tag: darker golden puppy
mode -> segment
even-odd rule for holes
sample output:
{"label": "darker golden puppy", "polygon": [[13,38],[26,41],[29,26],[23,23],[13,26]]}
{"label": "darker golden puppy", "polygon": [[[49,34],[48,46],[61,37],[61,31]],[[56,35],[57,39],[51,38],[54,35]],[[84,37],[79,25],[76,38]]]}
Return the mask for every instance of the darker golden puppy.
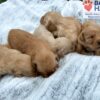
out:
{"label": "darker golden puppy", "polygon": [[60,13],[54,12],[49,12],[47,13],[43,16],[42,17],[40,21],[41,23],[42,24],[52,33],[55,38],[62,37],[66,37],[67,41],[68,39],[69,41],[70,42],[66,43],[67,44],[70,43],[73,48],[74,48],[75,45],[77,41],[78,36],[81,31],[81,26],[80,22],[73,17],[64,17],[59,14]]}
{"label": "darker golden puppy", "polygon": [[14,29],[9,32],[8,41],[11,47],[20,51],[23,53],[30,55],[32,59],[32,65],[34,66],[38,73],[44,76],[47,76],[54,72],[58,66],[58,63],[56,59],[56,55],[53,53],[45,42],[35,37],[29,33],[19,29]]}
{"label": "darker golden puppy", "polygon": [[2,45],[0,45],[0,75],[11,74],[15,75],[16,76],[36,76],[35,71],[32,67],[31,61],[31,57],[29,55],[23,54],[20,52],[16,50],[12,49],[10,49]]}
{"label": "darker golden puppy", "polygon": [[83,24],[83,28],[81,34],[79,35],[77,49],[76,51],[83,54],[87,54],[100,55],[100,25],[96,24],[96,22],[94,21],[87,21]]}

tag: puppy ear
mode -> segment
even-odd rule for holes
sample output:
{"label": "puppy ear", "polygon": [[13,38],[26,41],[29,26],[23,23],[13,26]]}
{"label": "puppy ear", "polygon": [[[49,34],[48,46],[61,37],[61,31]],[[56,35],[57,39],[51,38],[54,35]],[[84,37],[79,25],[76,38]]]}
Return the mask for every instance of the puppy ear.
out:
{"label": "puppy ear", "polygon": [[57,30],[57,28],[55,24],[50,21],[49,20],[47,27],[47,29],[51,32],[53,32]]}
{"label": "puppy ear", "polygon": [[78,43],[80,44],[84,44],[85,40],[84,34],[85,33],[81,32],[78,38]]}
{"label": "puppy ear", "polygon": [[78,53],[82,53],[82,48],[83,50],[82,46],[83,44],[84,46],[85,42],[84,34],[81,32],[78,38],[77,44],[75,48],[75,49]]}

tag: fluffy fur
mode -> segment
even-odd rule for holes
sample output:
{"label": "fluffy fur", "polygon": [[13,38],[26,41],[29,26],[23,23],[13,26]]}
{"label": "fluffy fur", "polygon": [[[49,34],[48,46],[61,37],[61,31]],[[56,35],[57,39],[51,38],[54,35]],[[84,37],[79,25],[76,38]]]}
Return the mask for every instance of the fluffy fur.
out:
{"label": "fluffy fur", "polygon": [[0,45],[0,75],[11,74],[12,74],[16,76],[35,76],[34,70],[33,70],[31,62],[31,57],[29,55],[23,54],[16,50],[12,49],[10,49],[2,45]]}
{"label": "fluffy fur", "polygon": [[79,35],[77,48],[77,52],[81,53],[82,54],[87,54],[100,55],[100,25],[96,24],[96,22],[94,21],[86,21],[83,25],[82,31],[80,35]]}
{"label": "fluffy fur", "polygon": [[69,41],[68,39],[64,37],[54,38],[52,33],[48,31],[45,27],[45,26],[40,24],[38,28],[35,30],[33,35],[38,38],[46,42],[46,44],[47,42],[52,51],[58,55],[59,57],[63,57],[64,55],[72,50],[70,42],[69,43],[70,39]]}
{"label": "fluffy fur", "polygon": [[49,12],[47,13],[43,16],[42,17],[40,21],[41,23],[42,24],[53,34],[54,38],[62,37],[66,37],[66,39],[68,40],[68,44],[67,42],[65,43],[70,45],[70,46],[74,47],[77,41],[78,36],[81,31],[81,26],[80,22],[73,17],[64,17],[59,14],[60,13],[54,12]]}
{"label": "fluffy fur", "polygon": [[30,55],[32,59],[32,64],[34,68],[35,66],[36,71],[37,69],[38,74],[40,74],[46,77],[47,76],[51,74],[57,69],[58,65],[56,58],[56,55],[52,52],[47,44],[43,41],[35,37],[31,34],[22,30],[18,29],[14,29],[9,32],[8,41],[11,47],[11,48],[16,49],[22,52],[23,53]]}

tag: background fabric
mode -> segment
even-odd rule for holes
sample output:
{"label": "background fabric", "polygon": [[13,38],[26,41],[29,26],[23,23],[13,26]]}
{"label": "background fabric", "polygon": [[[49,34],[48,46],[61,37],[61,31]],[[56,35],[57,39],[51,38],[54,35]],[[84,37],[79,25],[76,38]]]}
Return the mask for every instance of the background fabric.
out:
{"label": "background fabric", "polygon": [[[60,67],[55,73],[48,78],[38,77],[24,77],[20,78],[8,75],[1,78],[0,79],[0,100],[100,100],[100,93],[99,95],[100,89],[100,57],[96,56],[88,56],[82,55],[75,53],[71,53],[62,58],[59,63]],[[8,1],[0,5],[0,43],[5,44],[3,43],[7,43],[7,36],[10,29],[14,28],[18,28],[31,32],[33,32],[35,28],[39,25],[39,21],[42,15],[48,11],[55,11],[59,12],[64,16],[74,16],[82,22],[84,21],[83,17],[82,16],[82,2],[78,1],[73,2],[73,1],[67,2],[69,1],[63,0],[46,0],[48,1],[42,0],[8,0]]]}

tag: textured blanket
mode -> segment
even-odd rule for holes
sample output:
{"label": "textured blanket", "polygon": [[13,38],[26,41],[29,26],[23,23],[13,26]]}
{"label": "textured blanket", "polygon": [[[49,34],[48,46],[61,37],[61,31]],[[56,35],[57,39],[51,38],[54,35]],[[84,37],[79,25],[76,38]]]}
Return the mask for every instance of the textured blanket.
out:
{"label": "textured blanket", "polygon": [[[59,63],[60,67],[55,73],[48,78],[36,77],[37,78],[31,77],[24,77],[20,78],[12,76],[5,76],[1,78],[0,79],[0,100],[100,100],[100,57],[94,56],[89,56],[81,55],[76,53],[72,53],[67,55],[62,59],[61,59]],[[80,21],[83,21],[82,14],[82,2],[77,1],[75,2],[63,0],[8,0],[8,1],[0,5],[0,43],[2,43],[2,44],[7,42],[7,36],[10,29],[14,28],[18,28],[23,29],[30,32],[33,32],[34,30],[39,24],[40,17],[46,12],[51,10],[59,12],[64,16],[73,16],[77,17]]]}

